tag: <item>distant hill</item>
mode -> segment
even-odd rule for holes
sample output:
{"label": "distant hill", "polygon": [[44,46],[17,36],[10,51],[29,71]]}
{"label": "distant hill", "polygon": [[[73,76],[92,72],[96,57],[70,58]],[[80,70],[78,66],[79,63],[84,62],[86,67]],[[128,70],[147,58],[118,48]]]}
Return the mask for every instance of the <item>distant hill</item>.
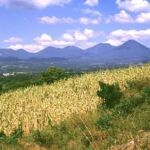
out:
{"label": "distant hill", "polygon": [[0,59],[3,58],[9,57],[7,58],[11,57],[15,57],[19,59],[27,59],[33,56],[34,54],[28,52],[22,49],[17,50],[7,49],[0,49]]}
{"label": "distant hill", "polygon": [[60,57],[69,58],[73,57],[77,57],[82,56],[83,52],[83,50],[77,47],[73,46],[67,46],[69,47],[61,48],[48,47],[35,54],[34,56],[38,58],[45,58]]}
{"label": "distant hill", "polygon": [[63,48],[48,47],[36,53],[30,53],[22,49],[14,51],[15,50],[9,49],[0,49],[0,61],[2,61],[5,57],[5,61],[7,60],[9,61],[8,57],[9,58],[17,59],[23,60],[25,62],[31,62],[42,63],[40,64],[47,62],[47,67],[49,63],[50,64],[57,65],[63,67],[71,66],[68,68],[75,68],[73,67],[80,68],[90,68],[94,67],[111,66],[121,65],[136,64],[148,62],[150,61],[150,48],[147,47],[141,44],[134,40],[130,40],[126,42],[119,46],[113,46],[107,43],[101,43],[85,50],[79,48],[74,46],[70,46]]}

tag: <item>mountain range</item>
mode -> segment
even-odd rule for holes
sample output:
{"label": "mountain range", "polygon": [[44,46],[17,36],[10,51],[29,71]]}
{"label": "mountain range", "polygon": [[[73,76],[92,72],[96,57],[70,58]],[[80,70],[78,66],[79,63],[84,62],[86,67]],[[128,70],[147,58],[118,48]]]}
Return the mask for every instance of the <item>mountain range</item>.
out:
{"label": "mountain range", "polygon": [[113,46],[107,43],[101,43],[93,47],[84,50],[74,46],[70,46],[63,48],[48,47],[36,53],[31,53],[26,51],[22,49],[17,50],[7,49],[0,49],[0,61],[7,61],[12,60],[17,61],[21,60],[25,62],[36,61],[47,62],[47,63],[60,65],[65,64],[65,66],[69,65],[74,66],[78,66],[79,64],[84,67],[91,66],[112,66],[119,65],[134,64],[146,62],[150,61],[150,48],[147,47],[134,40],[130,40],[126,42],[119,46]]}

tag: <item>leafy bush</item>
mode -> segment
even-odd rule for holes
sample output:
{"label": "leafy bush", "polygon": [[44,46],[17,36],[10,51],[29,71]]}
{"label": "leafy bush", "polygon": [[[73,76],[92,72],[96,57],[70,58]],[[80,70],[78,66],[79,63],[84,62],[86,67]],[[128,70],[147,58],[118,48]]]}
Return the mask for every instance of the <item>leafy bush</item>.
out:
{"label": "leafy bush", "polygon": [[38,130],[33,133],[33,137],[36,143],[43,146],[44,145],[48,147],[49,147],[54,144],[54,141],[52,132],[42,132]]}
{"label": "leafy bush", "polygon": [[65,77],[65,75],[66,75],[64,70],[59,68],[53,67],[50,68],[46,71],[42,72],[41,75],[42,81],[46,82],[47,84],[52,83],[55,81],[56,81]]}
{"label": "leafy bush", "polygon": [[121,98],[123,95],[118,84],[117,83],[115,84],[111,84],[113,85],[106,84],[102,82],[99,82],[100,88],[100,89],[101,90],[97,91],[97,95],[103,99],[103,106],[107,107],[108,108],[112,108],[117,104],[119,103]]}
{"label": "leafy bush", "polygon": [[66,147],[66,145],[71,138],[72,138],[70,133],[69,133],[67,125],[66,127],[66,122],[63,122],[58,125],[52,126],[49,128],[45,130],[41,131],[38,130],[33,133],[33,138],[36,143],[42,146],[45,146],[50,148],[52,145],[56,145],[61,148],[65,145]]}
{"label": "leafy bush", "polygon": [[135,105],[133,101],[123,101],[123,102],[116,106],[113,113],[115,114],[113,115],[117,115],[126,116],[134,111]]}
{"label": "leafy bush", "polygon": [[126,116],[131,113],[134,112],[135,108],[142,105],[144,102],[143,98],[140,96],[136,96],[135,94],[135,96],[128,100],[122,100],[120,104],[116,105],[113,112],[113,115],[117,115]]}
{"label": "leafy bush", "polygon": [[150,87],[147,87],[143,89],[142,94],[143,97],[145,101],[149,104],[150,104]]}
{"label": "leafy bush", "polygon": [[111,124],[111,122],[113,118],[111,115],[106,115],[108,114],[105,115],[101,117],[97,120],[96,125],[98,128],[102,130],[106,130],[110,128]]}

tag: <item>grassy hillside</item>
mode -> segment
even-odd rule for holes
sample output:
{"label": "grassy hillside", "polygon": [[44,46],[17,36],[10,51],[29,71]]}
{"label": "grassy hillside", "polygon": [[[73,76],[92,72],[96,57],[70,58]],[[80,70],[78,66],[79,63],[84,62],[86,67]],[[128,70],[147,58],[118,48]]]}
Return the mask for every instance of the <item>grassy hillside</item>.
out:
{"label": "grassy hillside", "polygon": [[132,67],[124,69],[118,69],[102,71],[81,75],[77,77],[73,77],[66,80],[61,80],[49,85],[35,86],[8,92],[0,95],[0,149],[3,150],[33,150],[78,150],[103,150],[108,149],[117,150],[122,149],[126,150],[138,149],[142,149],[146,150],[150,149],[150,94],[150,65],[144,65],[146,66]]}
{"label": "grassy hillside", "polygon": [[99,99],[96,93],[99,87],[98,81],[102,81],[106,83],[113,83],[118,82],[121,87],[122,91],[124,91],[126,86],[126,82],[130,80],[130,81],[135,80],[141,80],[150,77],[150,65],[144,65],[146,66],[132,68],[132,67],[125,69],[120,69],[104,71],[86,74],[80,77],[72,78],[65,81],[62,80],[51,85],[45,85],[38,87],[29,87],[25,89],[21,89],[14,92],[7,93],[0,96],[0,130],[5,132],[7,134],[11,133],[12,131],[20,125],[22,125],[23,129],[25,133],[29,133],[30,129],[35,130],[41,130],[48,126],[51,121],[53,124],[58,123],[69,117],[71,115],[75,113],[80,114],[86,113],[90,111],[96,110]]}

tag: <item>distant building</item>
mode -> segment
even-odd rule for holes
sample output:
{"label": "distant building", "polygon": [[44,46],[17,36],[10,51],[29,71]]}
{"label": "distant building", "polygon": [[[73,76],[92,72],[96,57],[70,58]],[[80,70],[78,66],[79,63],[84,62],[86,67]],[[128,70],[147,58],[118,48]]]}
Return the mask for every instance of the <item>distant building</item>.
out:
{"label": "distant building", "polygon": [[7,77],[8,76],[14,76],[16,74],[14,73],[3,73],[3,76]]}
{"label": "distant building", "polygon": [[28,74],[25,72],[14,72],[12,73],[3,73],[2,75],[6,77],[9,76],[13,76],[17,74]]}

